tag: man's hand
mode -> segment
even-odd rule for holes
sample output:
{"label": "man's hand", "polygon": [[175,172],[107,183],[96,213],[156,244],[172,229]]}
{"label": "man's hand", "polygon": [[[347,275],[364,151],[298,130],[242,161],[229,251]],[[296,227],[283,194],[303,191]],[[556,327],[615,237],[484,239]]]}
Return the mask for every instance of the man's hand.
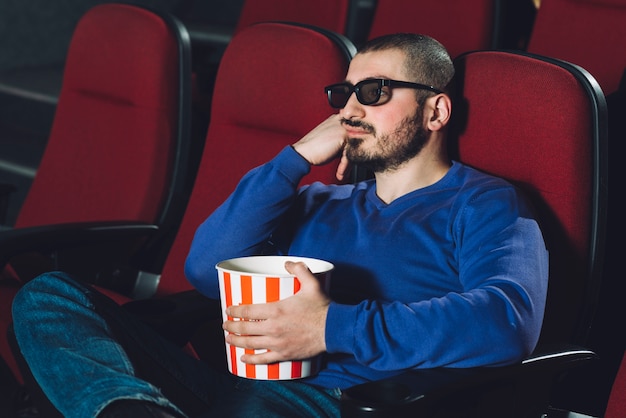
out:
{"label": "man's hand", "polygon": [[338,180],[343,180],[349,169],[349,164],[343,152],[345,140],[345,131],[340,122],[341,118],[338,114],[334,114],[321,123],[301,139],[293,145],[294,149],[312,165],[321,165],[326,164],[337,158],[341,158],[336,175]]}
{"label": "man's hand", "polygon": [[281,361],[310,358],[325,351],[325,325],[327,312],[330,300],[321,288],[317,279],[302,262],[286,262],[285,267],[288,272],[297,276],[301,285],[300,290],[295,295],[283,300],[271,303],[233,306],[226,309],[227,315],[240,320],[231,320],[224,322],[223,328],[230,333],[226,338],[227,343],[240,347],[251,349],[269,349],[266,353],[242,356],[241,360],[245,363],[254,364],[266,364]]}

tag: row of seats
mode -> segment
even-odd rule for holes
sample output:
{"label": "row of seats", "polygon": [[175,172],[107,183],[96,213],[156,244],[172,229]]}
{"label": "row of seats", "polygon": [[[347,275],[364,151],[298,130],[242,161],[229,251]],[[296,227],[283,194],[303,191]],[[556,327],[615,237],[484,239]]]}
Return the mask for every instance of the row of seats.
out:
{"label": "row of seats", "polygon": [[[291,0],[245,0],[234,33],[256,22],[270,20],[281,20],[307,23],[326,28],[346,35],[357,45],[366,40],[386,33],[408,31],[426,33],[441,41],[454,57],[466,51],[495,48],[517,49],[562,59],[581,66],[591,72],[607,95],[617,90],[626,64],[626,57],[622,53],[625,34],[626,4],[619,0],[544,0],[537,2],[539,6],[535,12],[532,1],[517,1],[485,0],[469,2],[458,0],[450,0],[435,2],[404,0],[336,1],[307,2],[296,5]],[[524,29],[510,29],[517,21],[524,25]]]}
{"label": "row of seats", "polygon": [[357,46],[366,40],[386,33],[419,31],[430,35],[441,41],[454,57],[465,51],[480,49],[491,49],[503,46],[505,30],[506,7],[513,10],[518,2],[507,2],[500,0],[481,0],[469,2],[461,0],[448,0],[440,2],[405,0],[324,0],[301,2],[290,0],[244,0],[236,24],[232,27],[209,25],[192,21],[189,25],[193,49],[197,51],[194,61],[195,82],[198,86],[195,95],[199,118],[203,113],[207,122],[210,111],[211,89],[221,53],[234,34],[256,23],[266,21],[283,21],[298,22],[324,28],[346,36]]}
{"label": "row of seats", "polygon": [[[413,31],[416,27],[441,39],[453,55],[468,50],[495,47],[510,47],[521,43],[532,23],[534,7],[530,1],[503,2],[499,0],[480,0],[471,4],[458,0],[448,0],[435,4],[423,1],[391,0],[322,0],[318,2],[295,2],[288,0],[243,0],[235,23],[230,25],[216,25],[205,21],[200,17],[194,15],[194,9],[180,13],[182,20],[188,23],[193,41],[217,47],[225,45],[232,36],[243,28],[260,21],[292,21],[305,23],[333,30],[346,36],[357,46],[366,40],[384,33],[404,31]],[[517,29],[514,23],[522,21],[527,30]]]}
{"label": "row of seats", "polygon": [[[266,160],[280,147],[292,141],[313,126],[330,112],[321,94],[314,106],[311,102],[319,94],[314,87],[343,77],[349,57],[354,52],[352,44],[335,36],[319,35],[312,41],[303,27],[302,40],[289,31],[294,38],[291,46],[285,45],[284,32],[280,25],[258,40],[259,33],[242,29],[238,42],[229,46],[228,52],[221,61],[213,95],[209,130],[202,148],[193,142],[189,117],[191,74],[191,45],[188,32],[180,22],[170,17],[164,20],[142,9],[138,12],[154,27],[139,30],[142,26],[135,21],[136,9],[128,6],[104,7],[92,10],[81,22],[90,22],[78,27],[70,49],[65,77],[80,81],[75,85],[65,83],[59,101],[59,110],[66,103],[72,103],[67,111],[69,115],[84,114],[85,127],[75,126],[76,119],[63,123],[63,112],[58,112],[59,121],[54,126],[63,138],[78,137],[80,141],[70,146],[78,152],[68,158],[66,146],[61,153],[53,153],[55,140],[48,146],[44,160],[70,174],[57,183],[50,183],[40,188],[34,185],[33,192],[41,189],[43,200],[29,206],[36,209],[30,211],[25,201],[23,218],[16,224],[17,228],[2,238],[3,257],[21,253],[26,249],[46,252],[54,248],[51,267],[49,256],[41,261],[43,269],[60,268],[73,270],[87,279],[106,287],[121,302],[129,301],[132,297],[157,295],[161,297],[190,289],[182,278],[182,265],[191,236],[199,222],[228,194],[239,177],[250,167]],[[512,80],[519,80],[515,94],[527,107],[545,101],[545,91],[551,92],[554,110],[571,101],[566,95],[569,87],[546,82],[545,74],[537,73],[533,57],[516,56],[514,63],[529,65],[517,69],[502,66],[500,54],[487,60],[491,71],[484,74],[484,90],[492,93],[497,88],[504,90],[499,94],[514,94],[506,86]],[[156,39],[156,50],[172,54],[160,59],[170,59],[175,55],[176,68],[157,63],[150,63],[169,74],[169,82],[158,78],[157,73],[146,78],[146,67],[128,68],[108,68],[116,59],[101,61],[88,71],[84,68],[86,54],[95,48],[93,42],[104,40],[103,48],[117,52],[138,34],[150,34],[149,38],[139,38],[143,49]],[[27,256],[25,261],[11,259],[11,265],[3,271],[3,282],[8,290],[1,290],[3,318],[10,318],[8,310],[12,293],[22,280],[32,273],[33,259]],[[554,125],[546,137],[547,128],[538,124],[541,114],[524,121],[503,119],[499,137],[511,136],[513,123],[534,129],[521,131],[526,141],[539,137],[556,138],[559,131]],[[151,151],[145,148],[146,141],[140,141],[138,153],[131,153],[125,130],[135,135],[168,132],[168,137]],[[102,36],[110,28],[98,27],[97,21],[110,13],[133,33],[116,32],[119,46],[115,46],[110,36]],[[150,115],[142,113],[151,108],[139,98],[122,96],[129,92],[135,94],[148,92],[150,97],[173,104],[168,112]],[[264,72],[248,73],[250,62],[263,63],[267,55],[267,45],[280,46],[281,53],[273,67]],[[286,56],[301,56],[304,47],[310,60],[298,72],[292,65],[280,67],[278,60]],[[282,80],[280,88],[272,91],[273,106],[267,106],[268,96],[251,95],[257,86],[274,86],[277,80]],[[113,93],[104,93],[109,74],[125,75],[121,88]],[[596,215],[603,215],[602,208],[588,206],[602,190],[592,190],[586,195],[581,194],[583,205]],[[103,211],[90,219],[86,210],[79,210],[77,195],[97,204],[91,206]],[[493,161],[508,159],[513,142],[503,142],[501,151],[494,152]],[[573,284],[567,298],[582,303],[582,287],[586,283]],[[102,131],[106,144],[100,148],[84,140]],[[333,182],[331,166],[327,171],[315,173],[308,181],[315,179]],[[568,311],[565,300],[556,322],[579,310],[575,302]],[[306,120],[283,117],[294,109],[307,109]],[[154,86],[136,84],[137,79],[164,84],[160,88],[173,88],[168,92],[158,92]],[[89,112],[101,97],[107,98],[104,112]],[[606,177],[597,173],[594,183],[598,189],[606,188]],[[602,126],[602,106],[595,103],[600,109],[596,128],[581,126],[584,133]],[[562,165],[555,165],[549,179],[561,179]],[[74,49],[82,54],[77,68],[70,65]],[[584,253],[602,250],[587,242],[579,251]],[[575,118],[562,120],[558,126],[568,126],[581,117],[580,108]],[[478,166],[500,174],[500,168],[478,161]],[[43,162],[35,182],[46,173],[54,172]],[[490,140],[494,134],[493,130],[470,135]],[[2,353],[20,379],[20,372],[4,349]],[[108,157],[103,164],[88,159],[93,150],[97,157]],[[158,178],[176,173],[172,178],[151,184],[152,175]],[[470,71],[472,83],[474,87],[481,85],[478,76]],[[471,150],[460,154],[462,160],[472,161]],[[479,97],[485,92],[467,89],[467,95]],[[96,247],[83,245],[77,249],[71,243],[93,242]],[[70,193],[63,199],[56,191],[61,187]],[[113,120],[123,121],[122,129],[115,131]],[[120,141],[119,150],[112,149],[112,137]],[[106,225],[89,225],[89,221],[111,221]],[[70,248],[57,251],[61,241],[66,241]],[[593,286],[590,296],[590,307],[597,298]],[[102,121],[92,121],[86,116],[99,114]],[[98,182],[111,181],[108,185],[90,182],[91,173]],[[481,153],[486,145],[477,145],[472,152]],[[546,151],[549,156],[563,151],[559,148]],[[70,190],[68,184],[82,183],[78,189]],[[256,112],[241,112],[242,102],[248,108]],[[559,181],[554,187],[560,192],[565,186]],[[82,168],[69,168],[77,162],[85,163]],[[95,84],[86,77],[90,74],[97,75]],[[169,129],[153,125],[156,120],[166,125]],[[146,190],[148,196],[138,195],[135,190]],[[503,85],[494,82],[499,76],[506,81]],[[578,335],[571,341],[582,342],[584,336]],[[545,87],[526,96],[537,85]],[[116,255],[110,253],[111,243],[115,243]],[[587,233],[582,230],[579,240],[585,241]],[[205,200],[208,195],[215,199],[209,205]],[[93,257],[96,248],[104,257]],[[66,225],[73,221],[82,221],[81,225]],[[502,174],[506,177],[516,177],[505,170]],[[594,84],[591,80],[586,87],[593,91]],[[603,237],[602,228],[592,231]],[[330,67],[323,65],[331,62],[341,64]],[[494,127],[493,120],[482,125]],[[280,127],[289,118],[290,126]],[[73,209],[80,213],[80,217],[71,214]],[[302,86],[307,86],[311,89],[302,93]],[[523,144],[522,150],[530,146],[525,142],[518,142]],[[129,118],[132,107],[137,113]],[[95,191],[94,198],[88,198],[88,194]],[[310,82],[320,76],[318,84]],[[50,211],[41,211],[42,207],[50,207]],[[570,214],[571,220],[581,215]],[[122,60],[133,64],[138,60]],[[93,85],[99,86],[95,92],[91,90]],[[62,160],[54,154],[66,155]],[[301,91],[295,98],[292,91]],[[594,148],[587,144],[587,153]],[[166,156],[172,157],[167,162],[162,159]],[[224,170],[224,163],[228,165],[230,171]],[[134,209],[134,213],[119,211]],[[37,219],[42,214],[51,217]],[[132,253],[132,259],[126,259],[128,253]],[[122,261],[129,262],[121,269]],[[145,187],[137,183],[143,179]],[[60,205],[56,211],[52,203]],[[117,167],[112,173],[109,169],[113,166]],[[84,261],[77,265],[76,258]],[[137,271],[142,272],[136,281]],[[238,161],[235,166],[228,161]],[[124,190],[131,192],[120,196]],[[543,8],[550,0],[544,0]],[[119,157],[123,161],[113,163]],[[125,172],[133,168],[137,172]],[[591,269],[597,275],[597,267]],[[270,133],[269,128],[279,131]],[[103,127],[97,131],[93,126]],[[135,205],[130,202],[142,200]],[[132,284],[126,281],[133,277]],[[537,79],[541,83],[532,85]]]}
{"label": "row of seats", "polygon": [[236,26],[216,32],[214,26],[191,23],[192,41],[210,40],[216,49],[220,43],[224,46],[233,34],[258,21],[280,20],[306,23],[329,29],[345,35],[357,45],[368,39],[387,33],[405,31],[426,33],[441,41],[454,57],[471,50],[490,49],[518,49],[566,60],[582,66],[593,74],[607,94],[617,91],[626,63],[626,59],[621,52],[624,40],[626,6],[621,0],[567,0],[517,1],[485,0],[469,2],[458,0],[450,0],[435,2],[404,0],[331,0],[297,3],[290,0],[243,0]]}

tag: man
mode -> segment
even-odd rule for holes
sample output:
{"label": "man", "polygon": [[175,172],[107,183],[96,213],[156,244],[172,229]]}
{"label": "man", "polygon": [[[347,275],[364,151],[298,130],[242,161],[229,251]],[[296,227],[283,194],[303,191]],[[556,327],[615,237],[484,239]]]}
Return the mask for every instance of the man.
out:
{"label": "man", "polygon": [[[481,173],[447,157],[445,131],[451,116],[452,103],[445,91],[455,72],[445,48],[427,36],[399,33],[369,41],[352,60],[344,82],[327,87],[329,103],[339,111],[267,163],[246,174],[234,192],[198,229],[186,263],[186,275],[198,290],[212,298],[218,298],[216,263],[226,258],[271,253],[322,258],[334,263],[330,295],[325,294],[304,264],[287,262],[286,269],[300,278],[302,288],[295,296],[276,303],[230,307],[228,315],[253,321],[225,321],[228,343],[244,348],[269,348],[267,353],[243,356],[242,361],[253,364],[306,358],[325,352],[326,365],[316,376],[296,381],[280,382],[254,381],[216,373],[197,361],[182,357],[152,336],[126,318],[105,299],[57,272],[30,282],[14,301],[16,335],[25,357],[46,394],[65,415],[136,416],[305,416],[338,416],[340,390],[362,382],[381,379],[411,368],[503,365],[518,361],[535,347],[541,326],[547,286],[547,254],[540,230],[521,194],[507,182]],[[338,178],[342,178],[351,162],[372,170],[375,179],[352,185],[312,185],[298,189],[297,184],[313,165],[324,164],[339,158]],[[44,361],[59,363],[56,373],[45,373]],[[145,360],[136,354],[143,351],[152,367],[137,366]]]}

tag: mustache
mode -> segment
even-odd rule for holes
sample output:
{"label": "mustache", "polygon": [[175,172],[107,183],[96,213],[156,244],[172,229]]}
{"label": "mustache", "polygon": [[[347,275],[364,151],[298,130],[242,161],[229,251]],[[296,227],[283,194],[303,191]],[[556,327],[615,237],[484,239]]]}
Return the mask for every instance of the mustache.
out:
{"label": "mustache", "polygon": [[375,132],[375,128],[371,125],[365,122],[358,120],[354,120],[343,118],[341,118],[340,122],[343,126],[344,125],[361,129],[367,132],[368,133],[372,134]]}

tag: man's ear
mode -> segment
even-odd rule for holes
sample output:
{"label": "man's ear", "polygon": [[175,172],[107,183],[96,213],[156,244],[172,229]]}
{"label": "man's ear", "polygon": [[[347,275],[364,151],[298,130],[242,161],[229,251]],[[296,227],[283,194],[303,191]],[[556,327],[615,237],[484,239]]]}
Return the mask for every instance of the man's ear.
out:
{"label": "man's ear", "polygon": [[438,131],[445,127],[449,122],[451,115],[452,105],[450,97],[445,94],[439,94],[433,97],[432,97],[427,100],[428,107],[430,111],[430,117],[428,121],[428,129],[431,131]]}

